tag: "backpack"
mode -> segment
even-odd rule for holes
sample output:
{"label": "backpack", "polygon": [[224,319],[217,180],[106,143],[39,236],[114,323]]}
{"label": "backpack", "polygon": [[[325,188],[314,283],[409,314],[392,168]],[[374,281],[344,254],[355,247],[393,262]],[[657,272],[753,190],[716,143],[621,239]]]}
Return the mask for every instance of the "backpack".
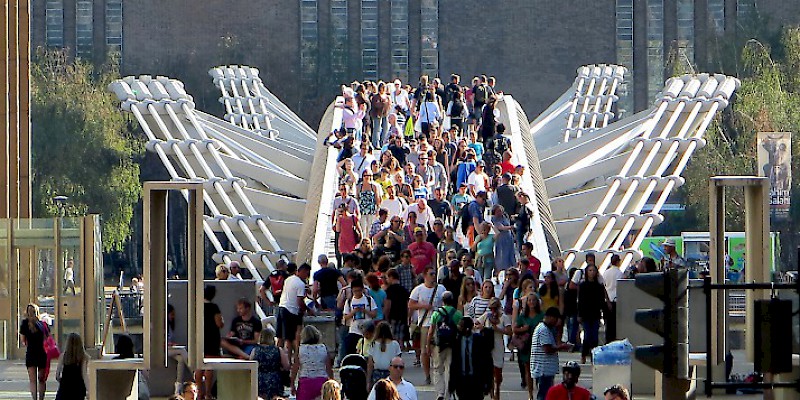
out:
{"label": "backpack", "polygon": [[472,203],[470,202],[463,205],[460,210],[459,215],[461,222],[461,231],[463,235],[467,234],[469,227],[472,223],[472,219],[469,211],[469,207]]}
{"label": "backpack", "polygon": [[462,118],[462,114],[464,106],[463,103],[459,101],[457,102],[454,101],[452,104],[451,111],[451,118],[453,118],[457,119]]}
{"label": "backpack", "polygon": [[442,316],[442,320],[437,324],[435,333],[434,334],[434,345],[440,348],[440,349],[453,347],[456,342],[457,334],[457,328],[453,320],[455,310],[451,313],[447,312],[443,305],[436,312]]}
{"label": "backpack", "polygon": [[487,99],[487,89],[485,85],[484,84],[480,84],[475,87],[474,94],[474,100],[476,103],[485,104]]}

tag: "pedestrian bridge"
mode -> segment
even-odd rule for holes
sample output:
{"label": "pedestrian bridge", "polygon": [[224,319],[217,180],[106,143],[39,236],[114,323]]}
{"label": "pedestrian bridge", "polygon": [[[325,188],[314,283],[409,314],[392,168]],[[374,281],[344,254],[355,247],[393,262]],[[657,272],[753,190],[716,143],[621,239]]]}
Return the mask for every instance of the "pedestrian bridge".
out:
{"label": "pedestrian bridge", "polygon": [[[498,107],[514,150],[515,163],[527,166],[521,185],[537,205],[528,239],[535,244],[537,256],[546,261],[563,254],[568,263],[581,263],[586,252],[597,252],[601,268],[608,264],[611,254],[622,254],[625,265],[641,257],[638,247],[651,228],[664,220],[659,212],[673,190],[684,183],[681,175],[694,151],[704,146],[703,134],[718,111],[724,109],[740,81],[723,75],[687,75],[670,79],[651,108],[621,120],[615,114],[616,92],[627,71],[624,67],[609,65],[580,67],[575,83],[543,113],[531,122],[512,95],[501,96]],[[147,149],[158,156],[173,181],[203,182],[205,205],[203,229],[214,250],[216,262],[240,261],[258,280],[267,275],[278,258],[293,258],[299,262],[311,260],[315,254],[328,253],[331,239],[330,214],[336,187],[336,150],[326,145],[323,140],[341,125],[341,110],[331,102],[316,133],[264,86],[257,69],[243,66],[222,66],[209,70],[214,85],[220,89],[225,114],[222,119],[198,110],[181,81],[159,76],[126,77],[109,85],[125,110],[134,114],[148,138]],[[231,244],[230,251],[220,238]]]}

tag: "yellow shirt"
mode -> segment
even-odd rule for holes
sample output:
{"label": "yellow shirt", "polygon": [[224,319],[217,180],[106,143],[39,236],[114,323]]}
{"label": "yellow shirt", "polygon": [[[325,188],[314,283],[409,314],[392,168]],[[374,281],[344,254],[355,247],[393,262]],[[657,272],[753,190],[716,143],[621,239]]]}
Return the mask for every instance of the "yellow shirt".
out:
{"label": "yellow shirt", "polygon": [[542,305],[542,310],[546,310],[552,307],[554,307],[558,308],[559,306],[559,299],[558,297],[552,298],[549,294],[541,297]]}
{"label": "yellow shirt", "polygon": [[389,179],[385,180],[375,179],[375,182],[381,186],[382,190],[382,199],[386,199],[388,198],[387,189],[388,187],[393,185]]}
{"label": "yellow shirt", "polygon": [[357,345],[357,353],[365,357],[369,357],[369,352],[372,345],[373,341],[362,337],[358,342]]}

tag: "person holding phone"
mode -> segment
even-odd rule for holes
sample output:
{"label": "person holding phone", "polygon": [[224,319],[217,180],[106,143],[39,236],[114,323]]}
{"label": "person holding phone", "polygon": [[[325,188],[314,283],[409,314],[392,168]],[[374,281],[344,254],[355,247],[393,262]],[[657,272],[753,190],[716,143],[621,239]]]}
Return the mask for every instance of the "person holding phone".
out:
{"label": "person holding phone", "polygon": [[504,336],[512,333],[510,316],[504,314],[502,308],[502,304],[500,300],[496,298],[492,298],[489,303],[489,307],[488,311],[478,318],[476,326],[479,330],[488,329],[492,331],[494,339],[494,344],[492,352],[493,372],[493,381],[491,393],[492,400],[499,400],[500,396],[500,390],[503,378],[502,372],[504,361],[505,345],[504,340]]}
{"label": "person holding phone", "polygon": [[547,392],[553,385],[555,376],[559,368],[559,362],[558,351],[570,351],[574,346],[570,343],[560,343],[560,338],[555,338],[555,329],[561,315],[559,309],[555,307],[551,307],[545,311],[545,316],[543,322],[536,327],[532,336],[531,360],[530,364],[531,376],[535,380],[537,388],[536,400],[545,400]]}
{"label": "person holding phone", "polygon": [[345,323],[349,325],[349,330],[345,342],[346,354],[356,354],[359,340],[363,337],[363,326],[377,316],[377,307],[376,303],[370,296],[365,293],[363,278],[359,276],[352,281],[350,285],[352,297],[345,302],[344,311],[344,317]]}

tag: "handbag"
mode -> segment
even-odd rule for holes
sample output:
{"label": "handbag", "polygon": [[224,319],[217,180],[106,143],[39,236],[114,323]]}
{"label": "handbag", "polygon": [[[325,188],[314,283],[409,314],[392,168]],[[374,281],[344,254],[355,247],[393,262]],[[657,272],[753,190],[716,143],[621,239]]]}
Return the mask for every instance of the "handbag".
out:
{"label": "handbag", "polygon": [[530,339],[530,332],[524,332],[524,333],[512,335],[511,340],[511,346],[518,350],[524,349],[527,341]]}
{"label": "handbag", "polygon": [[40,326],[45,336],[44,340],[43,345],[48,361],[54,359],[58,359],[61,353],[55,340],[50,333],[49,329],[45,323],[39,322]]}

